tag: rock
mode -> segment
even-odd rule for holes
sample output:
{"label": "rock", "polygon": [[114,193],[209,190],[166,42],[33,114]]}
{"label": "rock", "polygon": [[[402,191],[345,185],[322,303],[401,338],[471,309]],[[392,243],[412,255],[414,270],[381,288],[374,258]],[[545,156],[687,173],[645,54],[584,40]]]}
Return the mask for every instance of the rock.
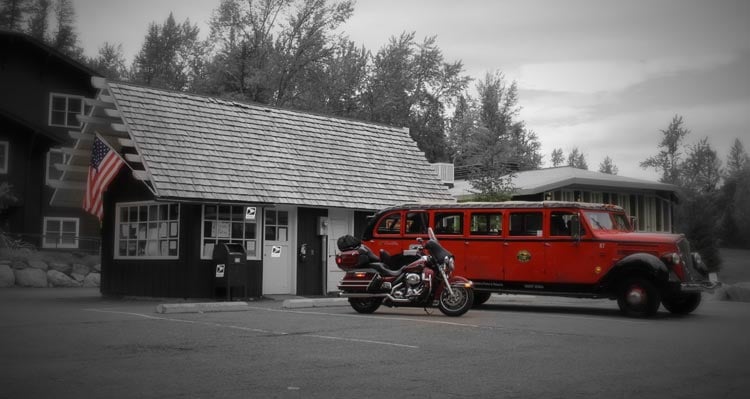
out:
{"label": "rock", "polygon": [[47,279],[50,286],[57,287],[80,287],[81,284],[62,272],[55,270],[49,270],[47,273]]}
{"label": "rock", "polygon": [[15,284],[15,276],[13,271],[8,264],[0,264],[0,288],[4,288],[13,287]]}
{"label": "rock", "polygon": [[72,273],[72,267],[71,265],[67,263],[57,262],[51,262],[49,265],[50,269],[56,270],[63,273],[68,274]]}
{"label": "rock", "polygon": [[19,260],[13,260],[11,263],[11,267],[16,270],[20,270],[25,269],[29,267],[27,263],[25,261]]}
{"label": "rock", "polygon": [[79,282],[79,283],[84,281],[85,277],[86,276],[78,273],[75,273],[75,272],[70,275],[75,281]]}
{"label": "rock", "polygon": [[25,287],[44,288],[48,286],[47,273],[39,269],[29,268],[25,268],[27,269],[14,270],[15,279],[18,286]]}
{"label": "rock", "polygon": [[93,270],[98,273],[102,272],[101,271],[101,264],[100,263],[93,266]]}
{"label": "rock", "polygon": [[721,296],[723,300],[746,302],[750,302],[750,282],[743,282],[724,286],[722,290],[723,291]]}
{"label": "rock", "polygon": [[85,278],[83,282],[83,287],[99,287],[100,285],[100,274],[98,273],[93,272],[88,274]]}
{"label": "rock", "polygon": [[47,263],[41,260],[30,260],[28,261],[29,267],[46,271],[50,268],[49,267]]}
{"label": "rock", "polygon": [[90,273],[91,269],[87,266],[82,264],[76,264],[78,263],[72,265],[72,273],[75,274],[80,274],[81,276],[85,276]]}

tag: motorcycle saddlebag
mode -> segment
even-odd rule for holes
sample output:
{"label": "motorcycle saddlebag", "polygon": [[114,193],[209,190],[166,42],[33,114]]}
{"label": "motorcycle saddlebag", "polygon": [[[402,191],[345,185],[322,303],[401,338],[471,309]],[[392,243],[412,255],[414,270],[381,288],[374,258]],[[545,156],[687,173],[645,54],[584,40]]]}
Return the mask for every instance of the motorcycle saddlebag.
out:
{"label": "motorcycle saddlebag", "polygon": [[336,260],[337,266],[343,270],[348,271],[353,269],[362,268],[366,267],[369,262],[369,258],[367,254],[363,252],[361,248],[357,248],[344,251],[336,255]]}

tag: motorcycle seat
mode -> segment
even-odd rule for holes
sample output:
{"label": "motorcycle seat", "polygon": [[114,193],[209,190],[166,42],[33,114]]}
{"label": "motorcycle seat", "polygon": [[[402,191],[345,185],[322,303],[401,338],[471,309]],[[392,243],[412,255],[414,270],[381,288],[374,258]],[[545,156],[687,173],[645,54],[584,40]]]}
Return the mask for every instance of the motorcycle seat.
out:
{"label": "motorcycle seat", "polygon": [[381,262],[373,262],[367,265],[374,269],[382,275],[386,275],[388,276],[395,277],[401,274],[403,269],[408,265],[395,270],[390,269],[385,263]]}

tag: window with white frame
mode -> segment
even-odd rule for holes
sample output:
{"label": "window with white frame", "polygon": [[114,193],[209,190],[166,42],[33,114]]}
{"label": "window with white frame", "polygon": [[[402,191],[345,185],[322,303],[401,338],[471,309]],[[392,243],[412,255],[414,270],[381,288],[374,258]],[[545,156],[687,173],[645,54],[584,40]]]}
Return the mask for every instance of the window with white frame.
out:
{"label": "window with white frame", "polygon": [[78,96],[55,93],[50,93],[49,122],[50,126],[79,128],[82,125],[75,116],[85,114],[90,108],[84,104],[84,97]]}
{"label": "window with white frame", "polygon": [[9,146],[9,141],[0,141],[0,174],[6,174],[8,171],[8,166]]}
{"label": "window with white frame", "polygon": [[62,175],[62,171],[58,170],[55,166],[55,164],[65,164],[69,158],[69,155],[65,153],[60,149],[53,149],[55,148],[49,150],[47,154],[46,179],[46,183],[49,185],[51,181],[60,179]]}
{"label": "window with white frame", "polygon": [[237,205],[203,205],[202,226],[201,259],[211,259],[215,246],[225,243],[240,243],[245,249],[247,259],[260,259],[260,242],[259,233],[260,225],[259,220],[260,214],[257,207]]}
{"label": "window with white frame", "polygon": [[43,247],[46,248],[78,248],[79,222],[79,218],[63,217],[44,217]]}
{"label": "window with white frame", "polygon": [[134,258],[145,259],[178,259],[179,247],[179,235],[180,227],[179,223],[180,207],[177,203],[138,202],[137,203],[120,203],[116,205],[116,216],[117,214],[115,245],[115,258],[120,259]]}

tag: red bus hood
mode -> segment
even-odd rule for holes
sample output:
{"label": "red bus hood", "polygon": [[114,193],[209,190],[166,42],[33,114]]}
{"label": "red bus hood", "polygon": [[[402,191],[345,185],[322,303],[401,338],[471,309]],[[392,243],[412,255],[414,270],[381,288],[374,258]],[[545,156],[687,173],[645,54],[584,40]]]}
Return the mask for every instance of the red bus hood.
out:
{"label": "red bus hood", "polygon": [[659,233],[639,233],[631,232],[609,231],[595,231],[595,234],[598,238],[606,240],[613,240],[621,242],[658,243],[675,243],[684,237],[684,234]]}

